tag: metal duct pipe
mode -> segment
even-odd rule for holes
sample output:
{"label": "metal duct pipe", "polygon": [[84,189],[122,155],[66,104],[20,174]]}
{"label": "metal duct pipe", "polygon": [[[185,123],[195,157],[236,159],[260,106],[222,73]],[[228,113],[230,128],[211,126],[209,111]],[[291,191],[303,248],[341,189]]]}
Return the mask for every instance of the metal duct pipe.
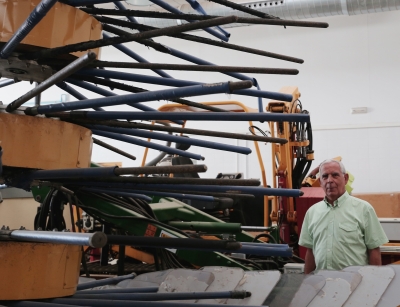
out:
{"label": "metal duct pipe", "polygon": [[[328,0],[324,1],[310,0],[266,0],[262,1],[255,1],[237,2],[241,4],[264,13],[284,19],[293,20],[342,15],[356,15],[383,12],[387,11],[400,10],[400,1],[370,0],[361,1],[357,0]],[[252,17],[248,14],[211,2],[200,2],[205,11],[210,15],[226,16],[233,15],[240,17]],[[144,18],[136,17],[137,22],[156,27],[163,27],[175,25],[179,22],[186,22],[179,20],[173,20],[149,18]],[[183,4],[179,9],[186,14],[196,14],[189,4]],[[230,24],[224,26],[224,28],[233,27],[244,26],[244,24]]]}

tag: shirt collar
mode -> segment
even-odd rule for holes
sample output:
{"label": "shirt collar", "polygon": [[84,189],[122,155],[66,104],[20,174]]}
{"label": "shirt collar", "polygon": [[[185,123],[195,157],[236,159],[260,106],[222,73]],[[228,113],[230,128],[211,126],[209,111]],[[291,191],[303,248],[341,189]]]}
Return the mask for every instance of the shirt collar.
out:
{"label": "shirt collar", "polygon": [[[349,196],[348,192],[346,190],[345,193],[339,197],[336,201],[334,201],[333,207],[339,207],[346,201]],[[325,202],[327,206],[331,208],[332,207],[326,198],[325,196],[324,201]]]}

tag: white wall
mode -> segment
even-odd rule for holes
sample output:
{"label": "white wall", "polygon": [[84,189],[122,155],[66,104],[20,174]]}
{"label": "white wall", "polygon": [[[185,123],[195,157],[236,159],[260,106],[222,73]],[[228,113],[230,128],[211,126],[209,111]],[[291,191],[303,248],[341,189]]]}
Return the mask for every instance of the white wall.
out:
{"label": "white wall", "polygon": [[[400,61],[399,57],[400,43],[400,11],[354,16],[342,16],[314,19],[330,23],[329,29],[298,28],[267,26],[250,26],[229,29],[232,43],[297,57],[305,59],[305,63],[301,65],[204,45],[197,44],[170,38],[157,38],[156,41],[220,65],[232,65],[297,68],[301,72],[296,76],[255,75],[263,90],[278,91],[282,86],[293,85],[298,86],[302,94],[301,100],[305,109],[310,111],[314,134],[315,166],[324,159],[341,155],[347,167],[355,177],[354,192],[382,192],[399,190],[396,175],[400,165],[397,155],[399,148],[398,136],[400,131],[398,91],[400,76]],[[218,172],[244,172],[248,178],[260,178],[255,152],[246,157],[230,153],[193,147],[188,151],[200,153],[206,157],[205,163],[210,170],[202,177],[215,177]],[[235,80],[231,77],[216,73],[180,72],[168,71],[175,78],[208,82]],[[161,54],[135,43],[129,43],[128,46],[151,62],[160,63],[187,63],[171,56]],[[246,133],[247,129],[246,123],[203,123],[189,122],[187,127]],[[94,145],[93,160],[98,162],[115,161],[122,161],[124,166],[139,166],[141,159],[133,161],[99,148]],[[206,101],[234,99],[256,108],[257,98],[232,95],[211,95],[213,96],[190,98],[195,101]],[[3,102],[8,103],[20,95],[23,85],[17,84],[0,90]],[[131,61],[114,48],[105,48],[102,52],[102,60]],[[111,144],[127,150],[138,157],[142,157],[143,149],[112,140]],[[260,143],[263,148],[265,165],[269,171],[271,160],[268,147]],[[351,107],[368,107],[368,113],[355,115],[350,114]],[[52,100],[63,92],[57,90],[47,91],[43,100]],[[220,140],[224,143],[246,145],[246,141]],[[134,85],[149,89],[158,89],[163,87],[144,84]],[[153,102],[146,104],[156,108],[165,102]],[[256,123],[263,131],[268,129],[266,124]],[[99,97],[85,91],[81,91],[89,97]],[[135,71],[139,73],[155,73],[144,71]],[[25,91],[31,87],[24,84]],[[123,110],[132,110],[129,106]],[[158,153],[152,150],[152,156]],[[269,102],[265,99],[264,106]],[[200,31],[193,34],[200,35]]]}

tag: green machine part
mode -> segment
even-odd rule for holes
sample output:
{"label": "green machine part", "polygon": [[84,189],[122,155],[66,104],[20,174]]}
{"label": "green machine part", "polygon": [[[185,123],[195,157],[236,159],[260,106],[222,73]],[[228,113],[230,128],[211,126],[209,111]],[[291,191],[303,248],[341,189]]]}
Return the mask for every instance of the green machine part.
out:
{"label": "green machine part", "polygon": [[[244,242],[252,242],[255,238],[247,233],[240,230],[240,223],[226,223],[204,212],[173,198],[157,198],[158,203],[151,203],[150,206],[159,222],[147,218],[131,210],[116,205],[99,198],[94,195],[78,191],[76,194],[81,203],[79,204],[83,210],[94,217],[112,224],[116,228],[121,229],[132,235],[141,236],[180,238],[187,237],[179,230],[182,229],[200,231],[209,234],[234,234],[237,241]],[[241,263],[230,258],[219,252],[201,252],[189,250],[176,250],[176,255],[182,259],[187,261],[196,266],[220,266],[239,267],[245,270],[249,270],[252,268],[247,267]],[[43,201],[50,190],[48,187],[32,187],[32,193],[37,201]],[[195,229],[189,225],[196,225],[201,228]]]}
{"label": "green machine part", "polygon": [[[156,221],[146,218],[139,214],[133,211],[108,202],[93,195],[77,191],[76,195],[80,201],[80,207],[89,214],[94,217],[112,224],[116,228],[124,230],[131,235],[142,236],[146,236],[179,238],[183,238],[186,236],[178,230],[177,231],[162,222],[158,223]],[[191,263],[196,266],[222,266],[239,267],[245,270],[251,269],[238,262],[233,260],[221,253],[215,252],[201,252],[189,250],[177,250],[176,253],[178,257]],[[46,187],[33,187],[32,191],[34,198],[38,201],[44,200],[50,189]],[[186,209],[172,201],[169,201],[162,204],[169,213],[172,210],[182,213]],[[156,212],[160,213],[160,210],[155,210],[156,216],[158,216]],[[150,204],[151,206],[160,204]]]}

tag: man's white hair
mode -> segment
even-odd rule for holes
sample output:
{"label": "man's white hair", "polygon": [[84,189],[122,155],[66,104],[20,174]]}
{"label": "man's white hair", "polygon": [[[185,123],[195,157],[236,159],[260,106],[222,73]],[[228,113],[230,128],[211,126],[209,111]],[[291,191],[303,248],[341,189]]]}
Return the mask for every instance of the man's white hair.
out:
{"label": "man's white hair", "polygon": [[319,168],[319,172],[321,175],[321,170],[323,165],[329,163],[333,163],[331,162],[339,164],[341,171],[344,174],[346,174],[346,170],[344,164],[340,161],[339,161],[332,159],[326,159],[328,160],[324,160],[320,165]]}

